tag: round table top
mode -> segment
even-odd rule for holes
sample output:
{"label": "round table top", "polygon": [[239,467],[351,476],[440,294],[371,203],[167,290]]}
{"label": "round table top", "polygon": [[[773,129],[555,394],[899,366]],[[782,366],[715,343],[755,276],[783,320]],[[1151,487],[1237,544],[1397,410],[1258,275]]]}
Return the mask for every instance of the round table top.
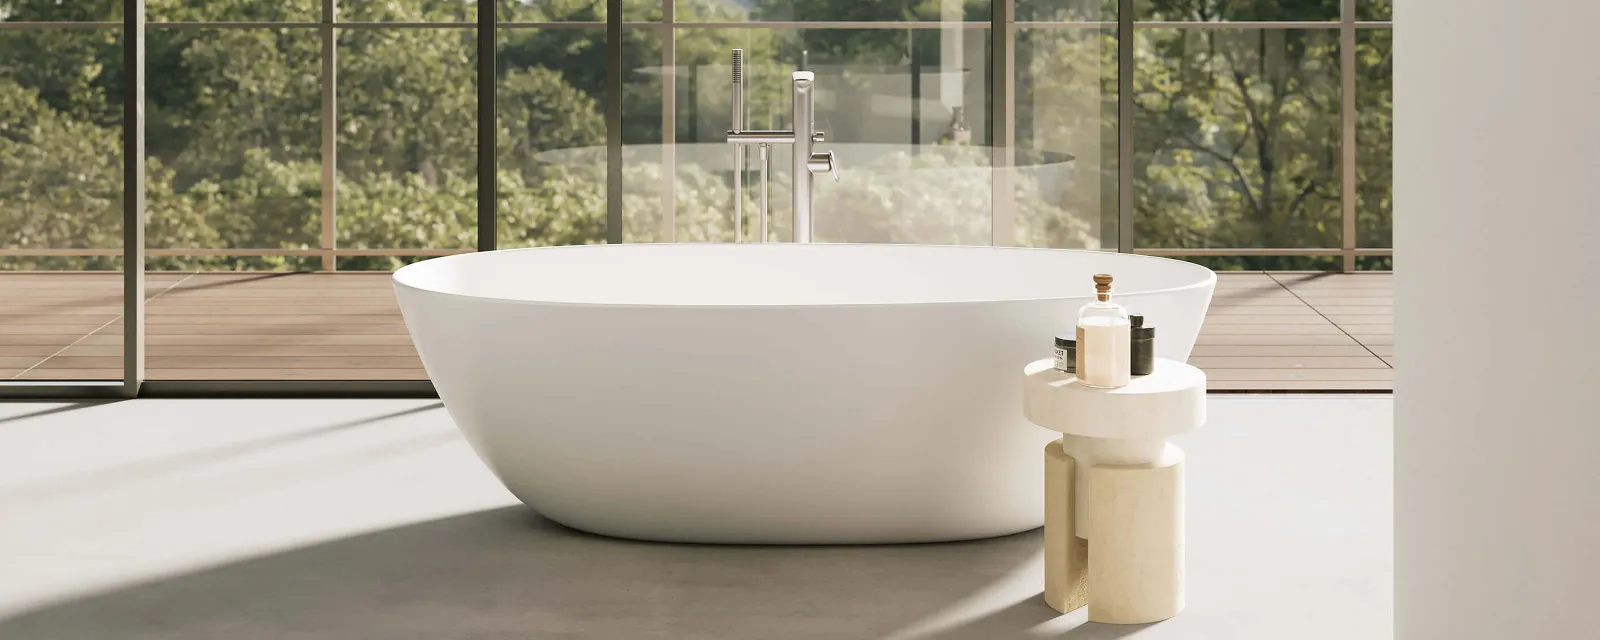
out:
{"label": "round table top", "polygon": [[1140,438],[1161,438],[1197,429],[1206,422],[1206,376],[1201,370],[1186,363],[1157,358],[1153,374],[1134,377],[1129,385],[1113,389],[1100,389],[1081,385],[1075,375],[1055,369],[1053,359],[1042,359],[1031,363],[1024,368],[1024,413],[1028,420],[1041,427],[1066,434],[1090,437],[1123,439]]}

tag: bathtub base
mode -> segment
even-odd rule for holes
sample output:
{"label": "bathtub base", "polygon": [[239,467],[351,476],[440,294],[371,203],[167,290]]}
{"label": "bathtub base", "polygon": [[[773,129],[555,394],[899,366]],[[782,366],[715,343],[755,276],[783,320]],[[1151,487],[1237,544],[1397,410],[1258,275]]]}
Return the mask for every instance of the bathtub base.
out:
{"label": "bathtub base", "polygon": [[564,527],[587,534],[623,540],[652,543],[721,545],[738,546],[861,546],[953,543],[1004,537],[1036,530],[1042,525],[996,531],[972,534],[883,536],[772,536],[768,535],[730,536],[719,533],[707,535],[682,535],[672,532],[626,529],[611,529],[582,526],[551,517],[530,507],[535,513]]}

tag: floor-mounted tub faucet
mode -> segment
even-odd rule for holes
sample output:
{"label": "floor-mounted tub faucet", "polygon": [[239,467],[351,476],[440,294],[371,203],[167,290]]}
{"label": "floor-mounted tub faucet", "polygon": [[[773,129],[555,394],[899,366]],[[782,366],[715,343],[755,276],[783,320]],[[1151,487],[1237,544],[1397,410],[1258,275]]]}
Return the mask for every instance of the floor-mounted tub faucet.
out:
{"label": "floor-mounted tub faucet", "polygon": [[[812,173],[831,173],[837,182],[839,176],[837,161],[832,151],[814,152],[814,145],[824,141],[824,134],[814,130],[814,100],[815,74],[809,71],[797,71],[792,74],[792,94],[793,128],[789,130],[743,130],[743,58],[741,50],[735,50],[733,71],[735,115],[734,128],[728,131],[728,142],[737,145],[754,144],[758,145],[791,144],[792,148],[794,172],[793,181],[793,241],[799,243],[810,243],[812,239]],[[763,197],[761,214],[764,242],[765,236],[766,202]],[[742,202],[736,205],[736,216],[742,215]],[[742,187],[735,192],[736,198],[742,199]],[[736,171],[742,169],[742,162],[736,162]],[[742,170],[734,181],[742,182]]]}

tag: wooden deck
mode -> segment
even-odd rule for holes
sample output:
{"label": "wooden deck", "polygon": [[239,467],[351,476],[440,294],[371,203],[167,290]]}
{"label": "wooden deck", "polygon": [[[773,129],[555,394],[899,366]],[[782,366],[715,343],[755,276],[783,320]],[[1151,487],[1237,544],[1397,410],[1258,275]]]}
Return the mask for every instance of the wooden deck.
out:
{"label": "wooden deck", "polygon": [[[147,280],[147,380],[415,380],[427,378],[409,340],[385,273],[311,274],[152,273]],[[1386,391],[1392,389],[1393,369],[1392,275],[1232,272],[1222,274],[1213,304],[1191,361],[1208,372],[1213,391]],[[121,378],[121,278],[119,274],[49,273],[0,273],[0,380],[101,380]]]}

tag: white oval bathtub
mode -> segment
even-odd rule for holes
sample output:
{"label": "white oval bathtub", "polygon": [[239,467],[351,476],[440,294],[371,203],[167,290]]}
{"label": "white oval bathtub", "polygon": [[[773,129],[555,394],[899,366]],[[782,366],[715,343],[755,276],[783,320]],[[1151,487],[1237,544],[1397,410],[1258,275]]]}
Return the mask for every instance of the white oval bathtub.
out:
{"label": "white oval bathtub", "polygon": [[892,543],[982,538],[1028,530],[1042,524],[1042,447],[1056,435],[1025,422],[1020,407],[1020,369],[1030,360],[1050,356],[1053,334],[1070,329],[1098,271],[1115,274],[1118,299],[1157,328],[1158,355],[1186,360],[1209,303],[1216,276],[1203,267],[1168,259],[1099,252],[1015,248],[776,244],[612,245],[510,250],[439,258],[404,267],[393,275],[400,306],[425,366],[450,414],[481,458],[513,494],[545,516],[570,527],[612,536],[653,540],[734,543]]}

